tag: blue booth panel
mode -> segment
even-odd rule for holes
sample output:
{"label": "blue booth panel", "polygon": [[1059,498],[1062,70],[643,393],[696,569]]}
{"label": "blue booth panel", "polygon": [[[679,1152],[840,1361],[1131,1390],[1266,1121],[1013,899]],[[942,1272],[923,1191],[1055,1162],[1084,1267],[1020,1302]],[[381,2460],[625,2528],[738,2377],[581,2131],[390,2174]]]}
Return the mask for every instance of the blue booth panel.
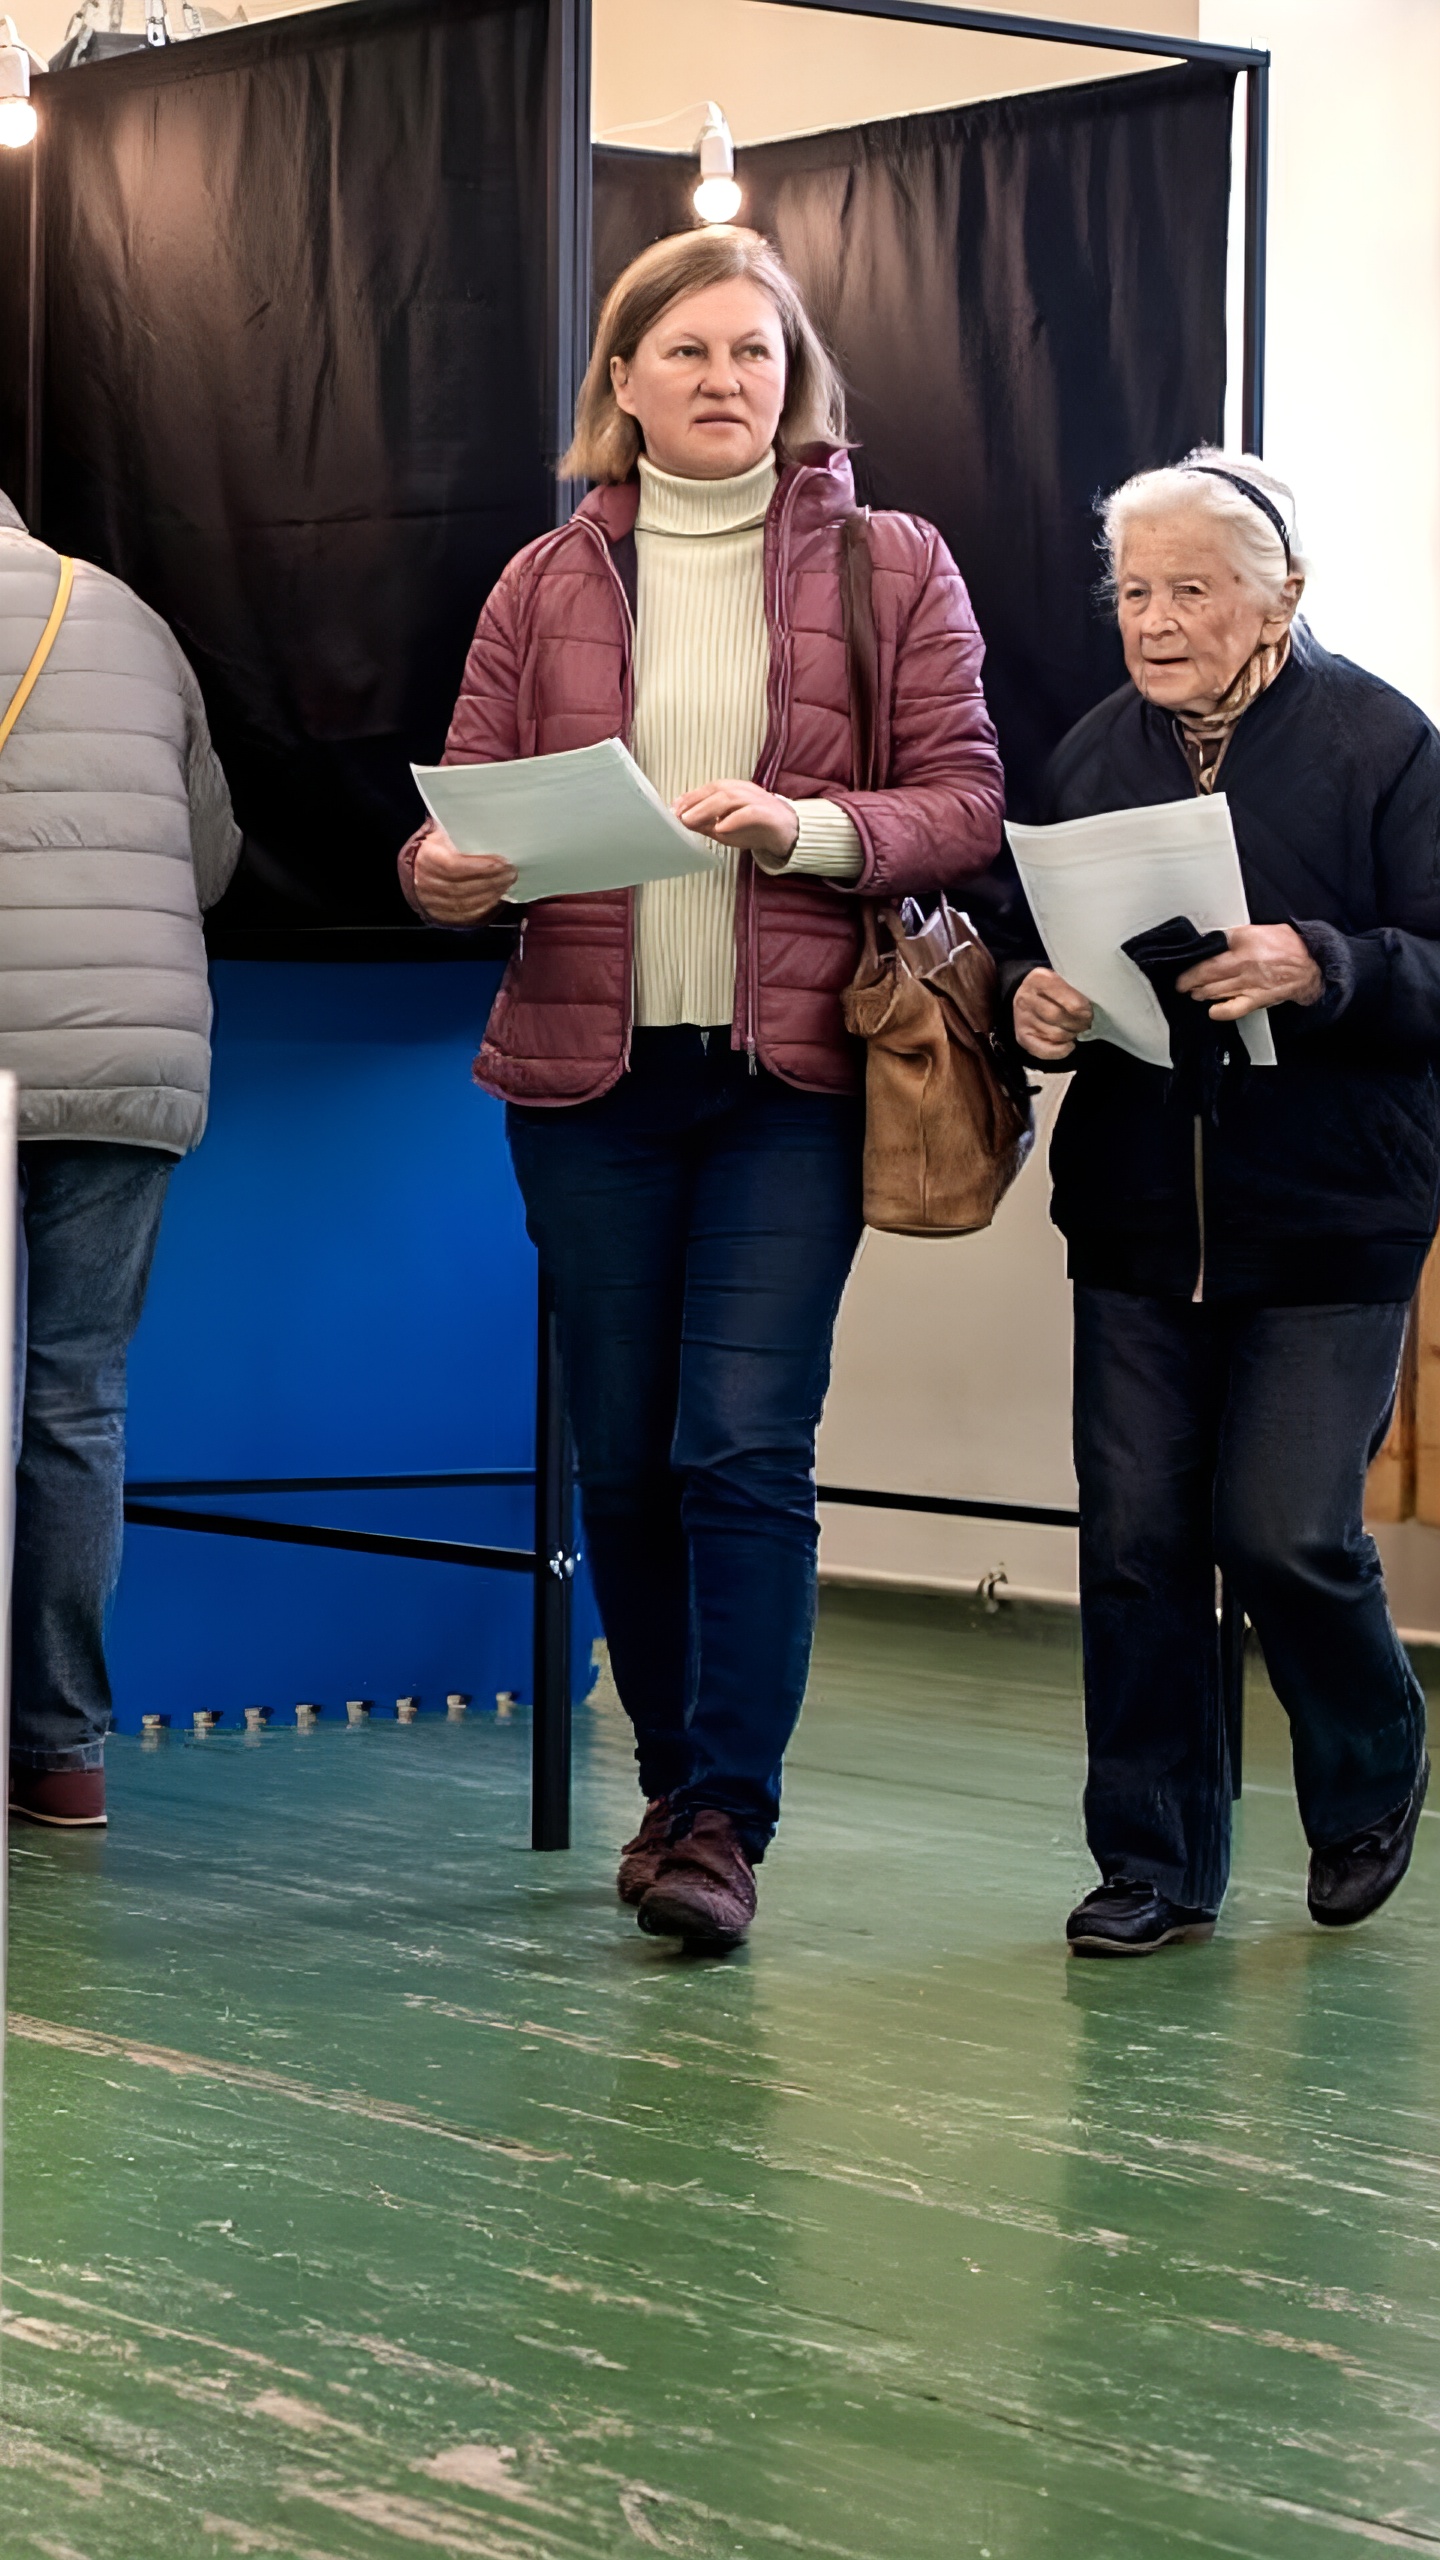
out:
{"label": "blue booth panel", "polygon": [[[499,976],[493,964],[217,962],[212,1120],[202,1149],[175,1172],[144,1317],[132,1352],[128,1474],[132,1482],[529,1468],[533,1460],[537,1280],[496,1104],[474,1087],[469,1068]],[[134,1730],[147,1712],[187,1721],[201,1707],[230,1717],[255,1704],[286,1714],[302,1699],[340,1711],[346,1698],[416,1695],[430,1708],[458,1689],[489,1705],[498,1690],[530,1696],[531,1582],[526,1575],[131,1525],[110,1642],[117,1725]],[[529,1487],[213,1497],[210,1508],[333,1526],[528,1548],[533,1526]],[[576,1594],[575,1681],[583,1692],[596,1620],[583,1577]]]}

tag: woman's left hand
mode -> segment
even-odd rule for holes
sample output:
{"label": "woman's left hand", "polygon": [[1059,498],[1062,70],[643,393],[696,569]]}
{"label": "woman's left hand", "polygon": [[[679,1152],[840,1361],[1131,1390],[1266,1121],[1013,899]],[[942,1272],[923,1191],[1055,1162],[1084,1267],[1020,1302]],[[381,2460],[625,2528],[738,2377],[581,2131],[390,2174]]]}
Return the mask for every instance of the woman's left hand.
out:
{"label": "woman's left hand", "polygon": [[1227,951],[1183,973],[1176,982],[1177,990],[1207,1004],[1212,1021],[1234,1022],[1256,1011],[1287,1002],[1303,1006],[1317,1002],[1323,991],[1322,972],[1301,937],[1289,925],[1263,926],[1249,925],[1229,930]]}
{"label": "woman's left hand", "polygon": [[723,779],[683,795],[673,803],[674,813],[685,826],[707,835],[724,846],[745,849],[784,864],[793,850],[798,836],[798,817],[792,803],[749,782]]}

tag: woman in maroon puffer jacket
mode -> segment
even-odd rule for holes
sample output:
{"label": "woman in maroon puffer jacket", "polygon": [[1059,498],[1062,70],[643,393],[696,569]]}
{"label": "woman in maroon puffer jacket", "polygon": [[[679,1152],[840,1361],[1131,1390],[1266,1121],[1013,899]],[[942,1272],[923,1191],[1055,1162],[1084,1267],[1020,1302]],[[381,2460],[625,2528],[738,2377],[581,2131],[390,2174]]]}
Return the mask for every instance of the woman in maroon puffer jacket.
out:
{"label": "woman in maroon puffer jacket", "polygon": [[[623,274],[605,303],[565,471],[599,483],[569,523],[512,561],[482,614],[448,738],[447,761],[479,762],[551,753],[619,735],[684,821],[727,851],[717,873],[531,905],[475,1071],[508,1104],[507,1131],[533,1237],[555,1289],[568,1359],[587,1548],[619,1691],[635,1728],[645,1819],[623,1853],[618,1886],[646,1929],[721,1948],[742,1939],[756,1906],[753,1873],[776,1826],[782,1761],[807,1681],[815,1596],[814,1448],[839,1302],[860,1236],[861,1060],[840,1013],[861,945],[858,899],[926,895],[984,869],[1000,846],[1002,775],[981,688],[982,645],[958,571],[932,527],[898,514],[868,523],[883,790],[854,790],[840,553],[854,499],[840,386],[784,266],[755,233],[717,229],[658,242]],[[477,923],[503,899],[515,876],[497,859],[462,855],[432,826],[401,854],[402,881],[421,914],[449,926]]]}

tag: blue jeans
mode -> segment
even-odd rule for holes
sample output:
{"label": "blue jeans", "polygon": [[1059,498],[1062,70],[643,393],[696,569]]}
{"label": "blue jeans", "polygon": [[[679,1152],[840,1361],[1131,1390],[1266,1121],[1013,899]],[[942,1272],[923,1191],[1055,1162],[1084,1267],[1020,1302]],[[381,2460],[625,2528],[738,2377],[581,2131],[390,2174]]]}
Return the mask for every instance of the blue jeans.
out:
{"label": "blue jeans", "polygon": [[800,1711],[809,1667],[816,1591],[815,1437],[828,1381],[833,1325],[861,1231],[862,1108],[857,1100],[802,1092],[748,1066],[729,1046],[729,1031],[637,1030],[630,1070],[610,1093],[589,1105],[544,1111],[511,1107],[506,1124],[531,1234],[556,1291],[577,1449],[587,1552],[619,1692],[636,1731],[640,1783],[647,1796],[670,1795],[681,1824],[704,1806],[728,1812],[752,1856],[759,1857],[776,1827],[782,1759]]}
{"label": "blue jeans", "polygon": [[1089,1766],[1084,1805],[1089,1845],[1103,1875],[1151,1882],[1183,1906],[1216,1910],[1228,1883],[1231,1788],[1221,1701],[1215,1611],[1216,1564],[1234,1587],[1261,1641],[1271,1682],[1289,1718],[1299,1812],[1311,1846],[1330,1846],[1395,1809],[1413,1788],[1424,1747],[1425,1699],[1389,1616],[1378,1553],[1361,1519],[1366,1472],[1393,1409],[1406,1314],[1404,1305],[1201,1305],[1077,1287],[1074,1424],[1081,1518],[1081,1599]]}
{"label": "blue jeans", "polygon": [[46,1140],[20,1146],[16,1346],[16,1519],[12,1606],[12,1761],[31,1770],[98,1768],[112,1708],[103,1642],[105,1619],[118,1579],[122,1543],[126,1356],[142,1307],[174,1157],[155,1148]]}

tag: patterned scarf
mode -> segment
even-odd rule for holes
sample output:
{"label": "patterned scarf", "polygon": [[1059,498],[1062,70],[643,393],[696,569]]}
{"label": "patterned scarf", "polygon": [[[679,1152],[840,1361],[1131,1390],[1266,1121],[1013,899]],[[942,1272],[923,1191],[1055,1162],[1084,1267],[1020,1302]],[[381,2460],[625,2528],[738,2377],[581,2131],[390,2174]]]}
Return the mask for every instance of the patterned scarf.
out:
{"label": "patterned scarf", "polygon": [[1198,794],[1212,793],[1233,733],[1244,713],[1278,676],[1290,656],[1291,638],[1288,630],[1280,641],[1261,645],[1249,659],[1210,713],[1201,715],[1177,714],[1174,720],[1175,731],[1190,768]]}

